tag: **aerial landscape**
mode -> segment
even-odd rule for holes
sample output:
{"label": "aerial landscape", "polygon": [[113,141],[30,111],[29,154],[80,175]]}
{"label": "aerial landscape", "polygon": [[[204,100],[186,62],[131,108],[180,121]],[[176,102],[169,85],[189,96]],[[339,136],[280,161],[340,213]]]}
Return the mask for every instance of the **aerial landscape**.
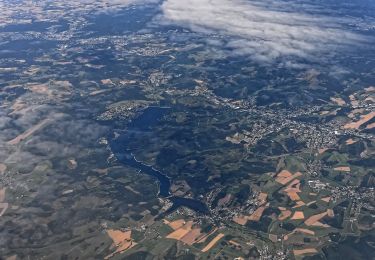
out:
{"label": "aerial landscape", "polygon": [[109,0],[0,0],[0,260],[34,259],[225,259],[298,260],[375,259],[375,0]]}

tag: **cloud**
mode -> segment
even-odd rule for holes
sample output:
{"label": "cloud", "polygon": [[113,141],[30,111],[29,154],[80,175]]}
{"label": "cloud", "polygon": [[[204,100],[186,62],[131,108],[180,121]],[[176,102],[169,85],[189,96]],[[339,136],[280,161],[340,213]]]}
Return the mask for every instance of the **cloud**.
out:
{"label": "cloud", "polygon": [[351,46],[366,40],[357,34],[345,30],[344,26],[348,21],[343,18],[321,15],[321,7],[300,3],[295,5],[291,2],[275,1],[270,0],[266,1],[216,0],[166,0],[161,6],[163,14],[159,21],[163,24],[176,24],[204,34],[222,35],[223,47],[230,50],[235,55],[247,55],[260,63],[272,63],[279,60],[285,62],[291,58],[315,60],[317,55],[327,53],[346,46]]}

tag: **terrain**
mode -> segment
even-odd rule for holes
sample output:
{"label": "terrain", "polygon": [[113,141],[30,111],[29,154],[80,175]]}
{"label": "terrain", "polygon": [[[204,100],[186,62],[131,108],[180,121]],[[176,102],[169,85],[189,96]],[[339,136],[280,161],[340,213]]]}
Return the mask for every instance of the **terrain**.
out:
{"label": "terrain", "polygon": [[236,1],[218,0],[215,5],[210,1],[145,0],[87,1],[0,1],[0,199],[0,259],[323,259],[374,259],[375,173],[375,5],[370,1]]}

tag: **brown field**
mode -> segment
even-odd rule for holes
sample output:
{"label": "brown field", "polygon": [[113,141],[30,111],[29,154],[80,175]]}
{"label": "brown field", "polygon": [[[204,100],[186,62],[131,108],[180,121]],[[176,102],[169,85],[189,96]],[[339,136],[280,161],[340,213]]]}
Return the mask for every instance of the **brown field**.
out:
{"label": "brown field", "polygon": [[185,244],[192,245],[195,243],[200,236],[201,234],[201,229],[199,228],[193,228],[192,230],[187,233],[184,237],[182,237],[180,241],[184,242]]}
{"label": "brown field", "polygon": [[268,194],[266,193],[261,192],[258,197],[258,199],[261,205],[265,204],[267,201]]}
{"label": "brown field", "polygon": [[262,193],[259,193],[258,199],[261,204],[262,205],[267,202],[267,200],[268,194],[264,192],[260,192]]}
{"label": "brown field", "polygon": [[350,95],[349,98],[351,102],[351,105],[354,106],[358,106],[359,104],[359,103],[356,99],[354,95]]}
{"label": "brown field", "polygon": [[0,175],[4,174],[7,168],[8,167],[4,164],[0,163]]}
{"label": "brown field", "polygon": [[113,241],[116,246],[118,245],[125,240],[130,240],[131,238],[131,231],[125,231],[125,232],[118,230],[107,230],[107,233]]}
{"label": "brown field", "polygon": [[328,228],[330,227],[330,226],[326,224],[324,224],[319,221],[318,221],[316,222],[311,226],[321,227]]}
{"label": "brown field", "polygon": [[367,99],[366,97],[364,101],[366,101],[368,103],[375,103],[375,98],[373,97],[367,97]]}
{"label": "brown field", "polygon": [[4,202],[5,198],[5,196],[6,188],[2,188],[1,190],[0,188],[0,203],[3,202]]}
{"label": "brown field", "polygon": [[8,209],[9,205],[8,203],[0,203],[0,217],[3,216],[3,215],[6,211]]}
{"label": "brown field", "polygon": [[228,194],[223,198],[219,199],[218,203],[216,204],[219,206],[223,206],[230,202],[233,197],[233,195],[232,194]]}
{"label": "brown field", "polygon": [[23,133],[13,139],[9,141],[8,140],[8,144],[15,145],[19,143],[33,134],[40,129],[47,125],[50,121],[49,119],[44,119],[36,125],[27,130]]}
{"label": "brown field", "polygon": [[303,173],[298,172],[292,175],[289,171],[285,170],[283,170],[277,175],[276,180],[277,182],[283,185],[287,184],[287,183],[296,178],[303,175],[301,174]]}
{"label": "brown field", "polygon": [[304,219],[305,217],[303,212],[301,211],[296,211],[293,215],[291,219],[292,220],[297,220]]}
{"label": "brown field", "polygon": [[89,93],[89,96],[93,96],[101,94],[112,90],[110,89],[103,89],[99,90],[93,91]]}
{"label": "brown field", "polygon": [[288,170],[283,170],[276,176],[278,177],[287,178],[292,176],[292,172],[291,174]]}
{"label": "brown field", "polygon": [[300,199],[299,195],[295,192],[287,192],[287,194],[292,201],[299,201]]}
{"label": "brown field", "polygon": [[329,202],[331,198],[330,196],[326,197],[320,199],[323,201],[329,203]]}
{"label": "brown field", "polygon": [[107,235],[111,238],[113,242],[112,247],[113,247],[117,248],[114,253],[111,254],[105,257],[105,259],[108,259],[114,256],[115,254],[122,253],[129,249],[133,247],[138,244],[131,240],[131,230],[129,231],[125,231],[125,232],[118,230],[107,230]]}
{"label": "brown field", "polygon": [[101,82],[102,84],[107,85],[112,85],[113,83],[111,79],[102,79]]}
{"label": "brown field", "polygon": [[255,210],[253,214],[247,218],[248,220],[253,221],[259,221],[262,216],[263,213],[266,207],[262,206],[260,207],[256,210]]}
{"label": "brown field", "polygon": [[206,234],[202,233],[200,237],[198,237],[195,243],[201,243],[205,242],[208,237],[213,234],[219,229],[217,228],[214,229],[208,233]]}
{"label": "brown field", "polygon": [[283,190],[286,192],[301,192],[300,187],[300,181],[301,180],[295,179]]}
{"label": "brown field", "polygon": [[328,210],[325,212],[324,212],[311,216],[304,222],[306,224],[304,225],[311,226],[328,226],[326,225],[325,225],[319,222],[319,220],[326,216],[328,214]]}
{"label": "brown field", "polygon": [[370,86],[364,89],[366,90],[364,91],[369,92],[375,92],[375,86]]}
{"label": "brown field", "polygon": [[227,242],[229,242],[229,243],[235,246],[240,247],[241,246],[238,242],[231,240]]}
{"label": "brown field", "polygon": [[294,208],[298,208],[305,205],[306,204],[302,201],[296,201],[296,204],[298,204],[292,207]]}
{"label": "brown field", "polygon": [[334,211],[331,209],[327,209],[327,215],[330,217],[334,217]]}
{"label": "brown field", "polygon": [[168,223],[169,226],[174,230],[176,230],[180,228],[187,223],[185,221],[184,219],[178,219],[180,220],[176,220]]}
{"label": "brown field", "polygon": [[278,218],[281,222],[282,221],[291,216],[292,212],[289,210],[284,210],[282,211],[281,212],[281,213]]}
{"label": "brown field", "polygon": [[240,225],[244,225],[246,224],[248,219],[247,218],[246,216],[240,215],[241,216],[237,216],[233,218],[233,221],[238,224]]}
{"label": "brown field", "polygon": [[375,123],[372,123],[368,125],[367,124],[366,129],[370,129],[375,128]]}
{"label": "brown field", "polygon": [[319,155],[320,154],[324,154],[323,153],[328,150],[328,148],[322,148],[318,150]]}
{"label": "brown field", "polygon": [[345,125],[344,124],[344,129],[359,129],[359,127],[370,120],[375,117],[375,111],[374,111],[364,115],[362,115],[360,120],[356,121],[357,122],[352,122]]}
{"label": "brown field", "polygon": [[356,108],[358,109],[353,109],[348,115],[349,118],[354,118],[356,114],[362,114],[365,110],[362,108]]}
{"label": "brown field", "polygon": [[224,234],[220,233],[217,236],[207,244],[206,247],[205,246],[202,250],[202,252],[206,252],[210,250],[223,236],[224,238]]}
{"label": "brown field", "polygon": [[331,97],[330,99],[331,101],[336,103],[336,104],[340,106],[344,106],[346,103],[343,99],[338,97],[338,98]]}
{"label": "brown field", "polygon": [[178,240],[180,240],[187,234],[192,230],[193,223],[192,221],[188,221],[180,228],[174,231],[165,237],[168,238]]}
{"label": "brown field", "polygon": [[299,250],[295,249],[293,250],[293,254],[296,256],[307,254],[315,254],[319,252],[314,248],[307,248],[305,249],[297,249]]}
{"label": "brown field", "polygon": [[350,170],[350,167],[346,166],[342,166],[340,167],[335,167],[334,169],[335,171],[350,172],[351,168]]}
{"label": "brown field", "polygon": [[355,143],[358,141],[356,141],[351,138],[345,141],[347,142],[344,142],[348,145],[350,145]]}

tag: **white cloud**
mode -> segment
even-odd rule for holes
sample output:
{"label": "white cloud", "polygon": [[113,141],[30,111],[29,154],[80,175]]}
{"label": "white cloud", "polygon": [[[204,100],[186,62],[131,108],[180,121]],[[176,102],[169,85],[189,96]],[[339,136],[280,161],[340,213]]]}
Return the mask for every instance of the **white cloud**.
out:
{"label": "white cloud", "polygon": [[231,0],[166,0],[162,5],[163,16],[159,21],[163,23],[170,23],[189,28],[194,31],[209,34],[219,34],[225,38],[224,47],[232,49],[234,54],[247,55],[260,62],[267,63],[280,59],[284,62],[290,58],[314,59],[317,55],[327,53],[346,46],[360,43],[364,38],[354,33],[345,30],[343,24],[349,22],[342,18],[319,15],[319,6],[300,4],[293,5],[293,2],[286,2],[269,0],[261,1],[255,0],[251,1]]}

